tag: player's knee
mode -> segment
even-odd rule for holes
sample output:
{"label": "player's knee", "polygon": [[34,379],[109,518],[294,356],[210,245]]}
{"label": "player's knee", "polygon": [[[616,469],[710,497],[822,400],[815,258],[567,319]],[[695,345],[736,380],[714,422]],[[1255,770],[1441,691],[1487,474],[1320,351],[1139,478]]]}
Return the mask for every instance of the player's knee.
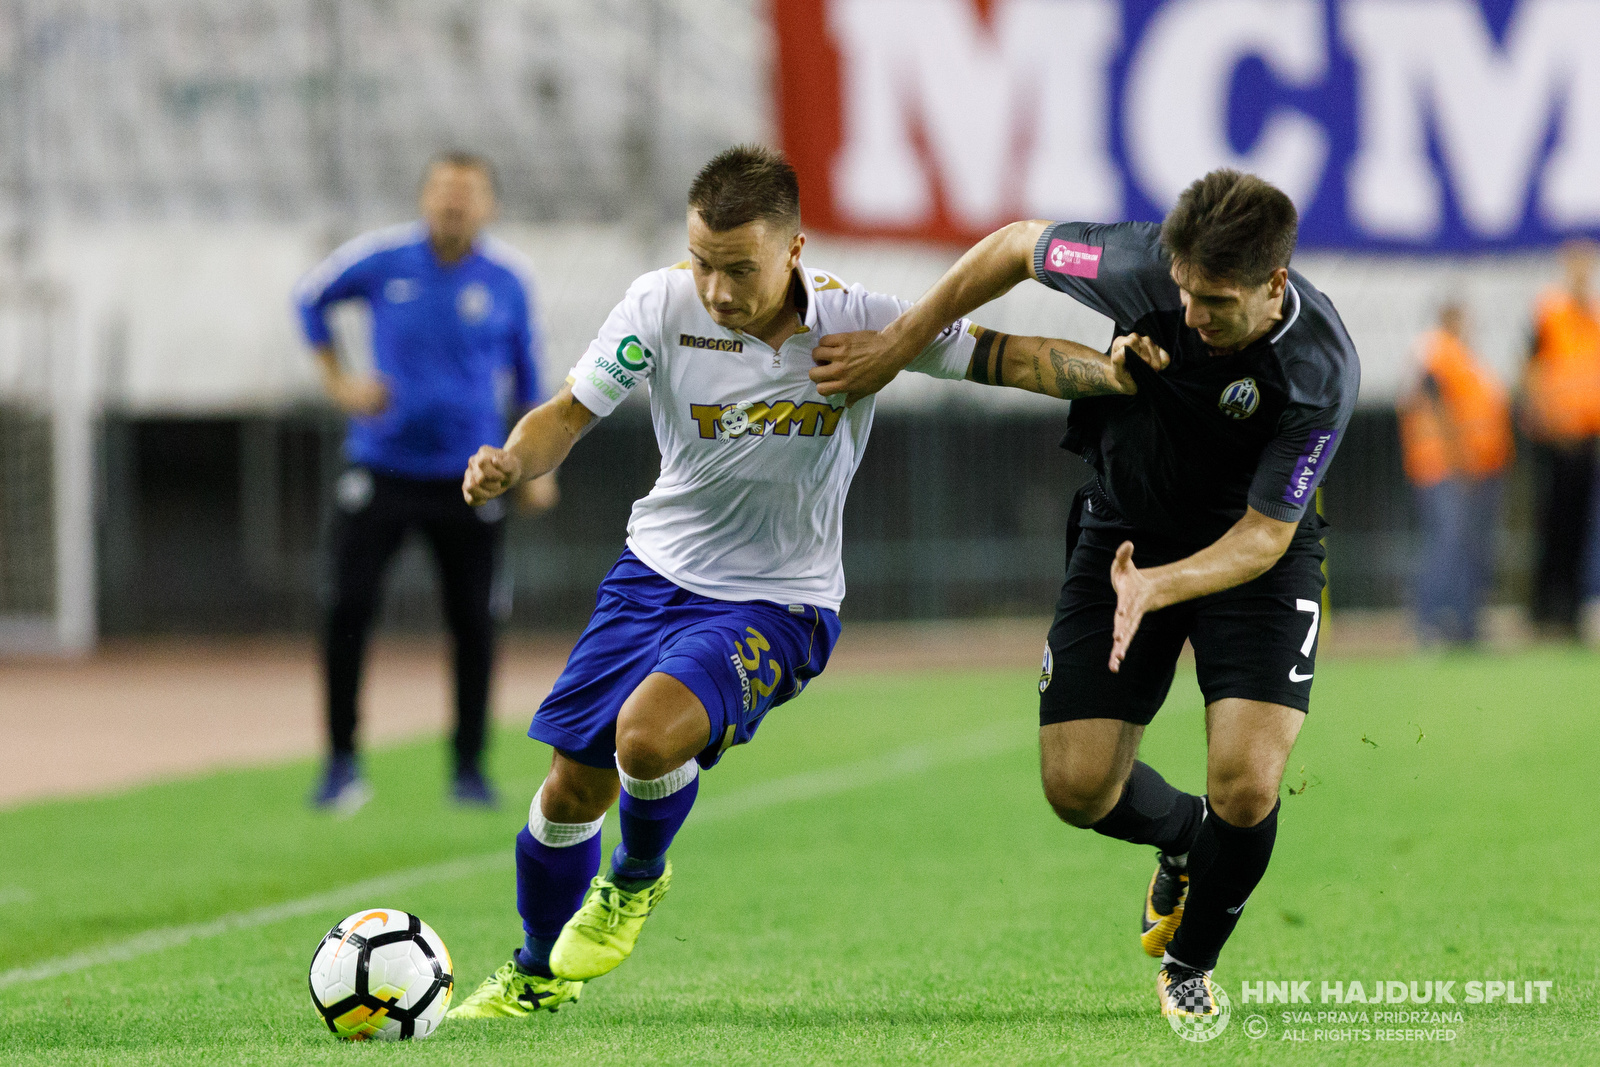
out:
{"label": "player's knee", "polygon": [[576,786],[572,783],[560,783],[553,778],[547,780],[541,791],[539,799],[540,811],[549,822],[565,824],[588,823],[602,816],[609,807],[611,798],[598,790]]}
{"label": "player's knee", "polygon": [[1077,828],[1089,828],[1101,819],[1114,807],[1122,785],[1107,781],[1103,775],[1088,775],[1046,770],[1042,778],[1046,799],[1061,820]]}
{"label": "player's knee", "polygon": [[569,824],[591,822],[602,816],[615,800],[618,788],[615,777],[609,777],[603,772],[588,771],[576,772],[558,762],[541,787],[538,802],[543,816],[551,822]]}
{"label": "player's knee", "polygon": [[1270,814],[1278,799],[1278,783],[1264,780],[1250,775],[1239,775],[1208,783],[1207,801],[1213,811],[1226,822],[1234,826],[1245,828],[1257,825]]}
{"label": "player's knee", "polygon": [[618,767],[631,778],[651,781],[676,769],[707,745],[710,724],[700,700],[680,681],[664,674],[652,674],[631,695],[620,710],[616,726],[616,750]]}
{"label": "player's knee", "polygon": [[673,751],[674,746],[665,738],[647,728],[639,726],[628,727],[619,722],[617,737],[617,759],[620,769],[632,779],[651,780],[664,776],[684,763],[682,753]]}

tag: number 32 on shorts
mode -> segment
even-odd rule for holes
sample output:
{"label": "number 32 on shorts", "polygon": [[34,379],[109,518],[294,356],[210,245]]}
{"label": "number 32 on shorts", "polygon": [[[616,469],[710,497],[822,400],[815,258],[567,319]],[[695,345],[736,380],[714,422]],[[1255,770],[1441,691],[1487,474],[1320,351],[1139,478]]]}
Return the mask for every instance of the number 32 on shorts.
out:
{"label": "number 32 on shorts", "polygon": [[763,682],[759,675],[761,653],[771,651],[771,645],[763,635],[753,628],[747,626],[745,631],[749,634],[748,647],[742,642],[735,640],[734,646],[739,659],[749,676],[750,684],[760,698],[769,698],[778,686],[782,678],[782,668],[776,659],[768,659],[767,664],[773,675],[770,684]]}
{"label": "number 32 on shorts", "polygon": [[[1305,658],[1309,658],[1317,638],[1320,621],[1320,604],[1317,600],[1296,599],[1296,612],[1310,613],[1311,621],[1305,639],[1300,648],[1300,655]],[[1289,669],[1289,681],[1297,683],[1308,681],[1314,676],[1311,672],[1301,673],[1297,664]]]}

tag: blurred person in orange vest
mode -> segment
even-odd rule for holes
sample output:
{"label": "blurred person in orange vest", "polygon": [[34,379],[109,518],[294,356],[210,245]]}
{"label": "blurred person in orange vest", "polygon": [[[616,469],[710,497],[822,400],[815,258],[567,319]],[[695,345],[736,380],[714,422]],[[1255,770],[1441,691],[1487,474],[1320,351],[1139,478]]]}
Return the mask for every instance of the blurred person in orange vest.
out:
{"label": "blurred person in orange vest", "polygon": [[1536,308],[1531,352],[1523,388],[1522,423],[1540,462],[1539,548],[1532,608],[1533,620],[1548,629],[1571,634],[1578,624],[1580,605],[1588,603],[1594,638],[1600,638],[1600,526],[1593,514],[1596,508],[1596,450],[1600,437],[1600,302],[1592,287],[1597,248],[1592,241],[1573,241],[1563,248],[1564,284],[1543,294]]}
{"label": "blurred person in orange vest", "polygon": [[1422,520],[1423,547],[1414,595],[1420,635],[1425,644],[1474,642],[1478,635],[1478,616],[1494,572],[1494,546],[1504,474],[1513,456],[1512,422],[1507,391],[1464,342],[1465,315],[1461,306],[1453,301],[1441,307],[1438,326],[1417,340],[1418,381],[1398,405],[1406,477],[1415,486]]}

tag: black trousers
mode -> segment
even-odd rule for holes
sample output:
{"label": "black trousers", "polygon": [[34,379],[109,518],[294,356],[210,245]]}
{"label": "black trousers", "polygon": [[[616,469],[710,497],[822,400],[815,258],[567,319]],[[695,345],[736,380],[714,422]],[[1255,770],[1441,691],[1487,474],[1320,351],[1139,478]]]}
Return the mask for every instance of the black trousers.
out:
{"label": "black trousers", "polygon": [[1538,548],[1531,614],[1534,621],[1566,630],[1575,629],[1581,596],[1580,587],[1591,512],[1590,500],[1595,480],[1596,441],[1590,438],[1571,448],[1540,444],[1536,452],[1540,476],[1540,499],[1538,507]]}
{"label": "black trousers", "polygon": [[420,530],[431,547],[439,569],[446,618],[453,637],[456,708],[455,755],[457,772],[476,770],[484,746],[488,696],[494,655],[495,627],[491,604],[505,508],[498,500],[475,510],[463,501],[459,480],[417,480],[388,476],[354,466],[338,482],[337,516],[333,532],[334,596],[326,621],[324,658],[328,722],[332,752],[337,756],[354,752],[358,699],[366,650],[387,567],[410,529]]}

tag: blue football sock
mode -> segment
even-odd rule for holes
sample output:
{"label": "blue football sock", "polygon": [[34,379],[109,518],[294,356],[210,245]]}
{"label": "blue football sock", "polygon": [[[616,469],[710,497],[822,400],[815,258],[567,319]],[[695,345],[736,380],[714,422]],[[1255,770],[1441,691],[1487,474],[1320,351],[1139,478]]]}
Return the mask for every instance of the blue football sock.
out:
{"label": "blue football sock", "polygon": [[555,943],[554,939],[539,938],[525,932],[525,941],[523,946],[514,951],[513,960],[519,970],[525,973],[547,978],[554,977],[548,966],[549,957]]}
{"label": "blue football sock", "polygon": [[580,907],[592,878],[598,873],[601,857],[600,830],[604,817],[591,823],[573,824],[552,823],[542,816],[539,797],[535,796],[528,825],[520,830],[516,839],[517,903],[525,934],[524,945],[513,956],[518,967],[527,972],[549,977],[548,962],[550,950],[565,923]]}
{"label": "blue football sock", "polygon": [[619,806],[619,819],[622,839],[612,856],[613,877],[629,882],[650,881],[660,877],[664,870],[666,851],[691,810],[698,793],[698,764],[691,760],[664,776],[651,780],[638,780],[621,773],[623,789]]}

